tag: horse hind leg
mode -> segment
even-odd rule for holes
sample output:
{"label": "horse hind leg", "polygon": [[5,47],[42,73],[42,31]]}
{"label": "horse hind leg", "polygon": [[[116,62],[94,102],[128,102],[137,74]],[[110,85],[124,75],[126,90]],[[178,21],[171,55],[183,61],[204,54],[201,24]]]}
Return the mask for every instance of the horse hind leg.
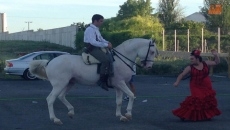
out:
{"label": "horse hind leg", "polygon": [[51,92],[47,98],[46,98],[48,106],[49,114],[51,120],[55,122],[54,123],[59,125],[63,124],[60,119],[58,119],[55,115],[53,106],[54,102],[56,99],[59,94],[60,96],[60,94],[63,90],[65,87],[67,83],[61,82],[57,82],[55,83],[51,82],[51,83],[53,87],[52,91]]}
{"label": "horse hind leg", "polygon": [[74,108],[67,100],[65,96],[66,96],[66,94],[71,88],[71,87],[75,84],[69,83],[62,91],[58,97],[61,102],[67,107],[69,112],[68,111],[68,116],[71,118],[73,118],[74,114]]}

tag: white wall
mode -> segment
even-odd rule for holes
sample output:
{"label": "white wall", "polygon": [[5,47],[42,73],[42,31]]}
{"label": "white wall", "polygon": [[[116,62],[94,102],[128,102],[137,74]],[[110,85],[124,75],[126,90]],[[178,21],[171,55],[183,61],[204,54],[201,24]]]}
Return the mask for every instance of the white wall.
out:
{"label": "white wall", "polygon": [[69,47],[75,48],[75,43],[74,45],[75,37],[75,36],[77,32],[77,26],[75,25],[71,26],[70,26],[59,28],[47,30],[36,31],[34,32],[33,30],[18,32],[14,33],[10,33],[6,32],[0,33],[0,40],[18,40],[35,41],[46,41],[51,43],[55,43],[61,45],[63,45]]}

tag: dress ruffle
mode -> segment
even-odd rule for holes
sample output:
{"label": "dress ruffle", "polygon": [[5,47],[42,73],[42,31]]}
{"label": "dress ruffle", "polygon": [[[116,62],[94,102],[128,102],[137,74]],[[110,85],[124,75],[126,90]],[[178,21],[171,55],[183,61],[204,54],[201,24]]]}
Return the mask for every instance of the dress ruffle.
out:
{"label": "dress ruffle", "polygon": [[174,115],[180,117],[181,119],[185,119],[194,121],[205,120],[211,119],[214,116],[220,115],[221,113],[217,107],[217,101],[215,97],[215,92],[212,92],[214,93],[204,96],[206,97],[201,97],[189,96],[180,104],[180,108],[177,109],[172,111]]}

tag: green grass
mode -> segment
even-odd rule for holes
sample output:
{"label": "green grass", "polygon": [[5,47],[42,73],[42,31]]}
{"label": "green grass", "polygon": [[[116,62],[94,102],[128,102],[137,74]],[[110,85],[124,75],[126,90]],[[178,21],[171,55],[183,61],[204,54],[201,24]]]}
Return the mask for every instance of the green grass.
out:
{"label": "green grass", "polygon": [[16,78],[19,76],[15,76],[5,75],[3,69],[5,66],[5,60],[10,59],[16,58],[20,57],[20,54],[24,54],[29,53],[36,51],[63,51],[68,52],[72,54],[76,54],[76,50],[72,48],[63,46],[61,45],[56,44],[47,42],[43,42],[25,41],[0,41],[0,78]]}

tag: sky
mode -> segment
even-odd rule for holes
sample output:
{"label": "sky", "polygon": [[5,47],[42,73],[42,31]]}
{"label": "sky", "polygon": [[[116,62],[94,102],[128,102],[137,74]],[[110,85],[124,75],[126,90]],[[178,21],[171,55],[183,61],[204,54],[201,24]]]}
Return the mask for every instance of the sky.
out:
{"label": "sky", "polygon": [[[69,26],[74,23],[80,22],[91,23],[91,18],[93,14],[100,14],[107,18],[115,17],[117,14],[119,9],[119,5],[121,5],[128,0],[0,0],[0,13],[6,13],[7,19],[7,26],[9,33],[24,31],[28,30],[28,22],[33,22],[29,24],[29,30],[33,30],[36,31],[40,28],[44,30],[63,27]],[[187,16],[191,14],[200,10],[199,7],[203,6],[203,0],[180,0],[180,4],[184,9],[184,15]],[[153,8],[158,8],[158,0],[151,0]]]}

